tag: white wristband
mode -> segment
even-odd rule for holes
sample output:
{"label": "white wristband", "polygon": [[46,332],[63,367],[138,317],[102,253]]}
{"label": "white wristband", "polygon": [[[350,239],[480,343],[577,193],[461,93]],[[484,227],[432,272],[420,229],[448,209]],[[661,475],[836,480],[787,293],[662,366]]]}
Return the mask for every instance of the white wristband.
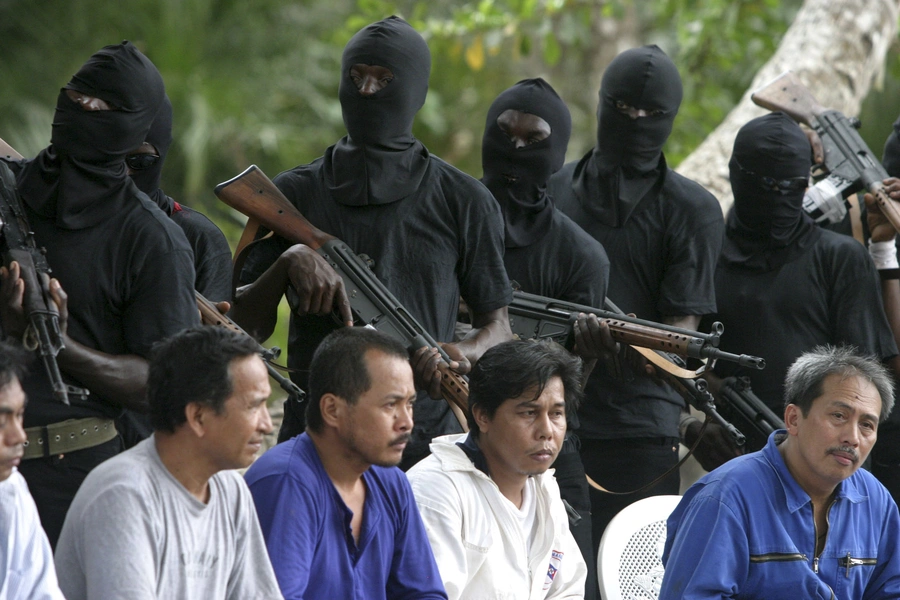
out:
{"label": "white wristband", "polygon": [[900,267],[897,256],[896,239],[883,242],[874,242],[870,240],[869,245],[869,252],[877,270],[894,269]]}

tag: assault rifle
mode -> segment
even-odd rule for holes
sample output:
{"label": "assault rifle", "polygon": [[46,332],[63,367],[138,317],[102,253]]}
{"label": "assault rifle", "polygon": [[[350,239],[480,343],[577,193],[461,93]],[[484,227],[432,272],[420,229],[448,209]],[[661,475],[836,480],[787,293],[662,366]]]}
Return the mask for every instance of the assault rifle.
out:
{"label": "assault rifle", "polygon": [[[615,341],[635,346],[677,355],[683,358],[709,359],[711,363],[720,360],[735,362],[744,367],[762,369],[766,366],[763,358],[753,356],[732,354],[718,349],[719,340],[724,328],[721,323],[715,322],[710,333],[704,333],[627,316],[619,309],[613,312],[531,294],[516,290],[508,310],[512,332],[523,338],[550,338],[571,350],[574,344],[574,324],[580,313],[593,314],[608,325],[611,335]],[[648,359],[654,360],[645,353]]]}
{"label": "assault rifle", "polygon": [[[287,394],[290,402],[299,405],[305,401],[306,395],[304,391],[289,379],[280,374],[271,363],[280,356],[280,347],[266,348],[258,344],[258,352],[263,360],[270,377],[276,381]],[[201,320],[204,325],[218,326],[223,327],[240,334],[250,336],[234,321],[220,312],[216,306],[199,292],[195,291],[196,302],[201,316]]]}
{"label": "assault rifle", "polygon": [[[37,246],[15,187],[15,177],[7,165],[0,160],[0,252],[4,266],[8,267],[13,260],[20,266],[20,276],[25,284],[23,303],[24,316],[28,322],[23,339],[23,344],[28,351],[37,350],[40,355],[56,400],[69,405],[69,388],[63,379],[56,360],[58,353],[65,347],[59,326],[58,313],[48,287],[51,270],[42,249]],[[86,395],[86,391],[74,387],[71,391]]]}
{"label": "assault rifle", "polygon": [[749,377],[729,377],[724,379],[719,393],[720,401],[720,407],[726,418],[737,423],[741,430],[747,433],[750,450],[757,450],[764,447],[770,434],[776,430],[785,428],[784,422],[759,398],[751,391]]}
{"label": "assault rifle", "polygon": [[803,209],[817,222],[840,223],[847,211],[845,199],[862,190],[872,192],[883,213],[895,229],[900,230],[900,206],[884,192],[882,183],[889,175],[858,133],[859,119],[850,119],[840,112],[822,107],[794,73],[789,70],[750,96],[752,101],[762,107],[774,111],[782,111],[796,121],[813,129],[821,139],[824,151],[823,172],[817,174],[818,183],[808,189],[803,201]]}
{"label": "assault rifle", "polygon": [[[718,323],[713,326],[714,333],[708,334],[629,317],[607,298],[605,302],[606,311],[586,306],[543,297],[515,290],[509,309],[511,328],[514,334],[526,339],[553,339],[571,351],[574,345],[574,323],[579,313],[594,314],[607,323],[614,339],[623,343],[636,344],[656,350],[650,354],[659,358],[644,354],[654,364],[658,376],[665,381],[693,407],[724,428],[737,446],[745,444],[745,437],[738,429],[719,414],[706,381],[687,370],[685,361],[677,352],[663,351],[667,335],[677,338],[669,347],[683,352],[687,357],[687,348],[693,344],[683,338],[700,339],[693,346],[703,343],[718,343],[718,337],[724,328]],[[746,357],[746,364],[764,368],[764,360],[754,357]]]}
{"label": "assault rifle", "polygon": [[468,429],[465,414],[468,401],[468,382],[465,377],[449,369],[451,359],[441,347],[377,278],[364,260],[357,255],[342,241],[314,227],[290,202],[257,166],[251,165],[245,171],[215,188],[216,195],[226,204],[248,216],[291,243],[302,243],[319,253],[341,277],[350,302],[355,324],[371,326],[401,341],[411,351],[426,346],[437,348],[445,362],[440,367],[442,396],[447,400],[464,429]]}

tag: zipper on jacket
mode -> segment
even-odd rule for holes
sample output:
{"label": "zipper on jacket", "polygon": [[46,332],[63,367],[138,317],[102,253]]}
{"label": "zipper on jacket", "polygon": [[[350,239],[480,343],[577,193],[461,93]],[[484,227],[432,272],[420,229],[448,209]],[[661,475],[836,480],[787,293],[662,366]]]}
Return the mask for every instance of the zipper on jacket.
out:
{"label": "zipper on jacket", "polygon": [[838,559],[838,566],[846,569],[846,576],[849,577],[851,567],[860,566],[873,566],[877,564],[877,558],[853,558],[849,551],[846,556]]}
{"label": "zipper on jacket", "polygon": [[819,558],[817,557],[815,557],[813,561],[813,569],[814,573],[818,574],[818,568]]}
{"label": "zipper on jacket", "polygon": [[808,559],[807,555],[800,553],[766,553],[768,554],[754,555],[750,555],[750,562],[753,563],[778,562],[807,561]]}

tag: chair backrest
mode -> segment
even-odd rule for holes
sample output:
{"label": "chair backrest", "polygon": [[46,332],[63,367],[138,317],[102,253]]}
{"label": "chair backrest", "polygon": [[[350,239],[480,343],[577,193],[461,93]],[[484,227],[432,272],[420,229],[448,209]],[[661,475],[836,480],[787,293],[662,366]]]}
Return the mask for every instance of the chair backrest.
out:
{"label": "chair backrest", "polygon": [[601,596],[606,600],[617,600],[658,599],[663,573],[662,557],[666,536],[666,520],[680,500],[682,496],[664,495],[646,498],[633,503],[622,510],[611,520],[600,541],[597,570]]}

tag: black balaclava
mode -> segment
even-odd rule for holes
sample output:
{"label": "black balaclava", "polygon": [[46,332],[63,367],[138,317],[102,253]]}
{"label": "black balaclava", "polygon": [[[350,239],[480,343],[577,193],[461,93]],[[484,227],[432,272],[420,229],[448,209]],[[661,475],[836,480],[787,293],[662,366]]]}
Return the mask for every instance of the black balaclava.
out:
{"label": "black balaclava", "polygon": [[[153,63],[128,42],[104,47],[91,57],[60,92],[52,127],[51,144],[23,169],[18,178],[18,189],[23,200],[39,215],[54,219],[58,227],[66,229],[80,229],[92,226],[116,215],[120,208],[133,201],[138,190],[127,174],[124,157],[143,142],[165,96],[163,80]],[[85,111],[64,93],[67,88],[104,100],[116,109],[106,111]]]}
{"label": "black balaclava", "polygon": [[[523,80],[501,93],[495,100],[488,111],[482,145],[483,181],[501,206],[505,223],[505,245],[509,248],[528,246],[541,238],[546,232],[552,217],[552,204],[545,188],[550,176],[562,167],[571,131],[571,119],[569,110],[551,86],[541,78]],[[499,126],[497,119],[504,112],[510,109],[535,115],[545,120],[551,128],[550,136],[543,140],[517,149],[514,144]],[[506,175],[514,177],[516,181],[510,182]]]}
{"label": "black balaclava", "polygon": [[884,168],[891,177],[900,177],[900,118],[894,122],[892,132],[886,141],[883,152],[882,163]]}
{"label": "black balaclava", "polygon": [[173,111],[170,99],[166,96],[150,128],[145,141],[155,147],[160,158],[154,165],[146,169],[135,171],[131,177],[139,189],[149,196],[154,202],[170,216],[174,213],[174,201],[166,195],[160,187],[162,169],[169,148],[173,140],[172,132],[173,124]]}
{"label": "black balaclava", "polygon": [[[349,135],[341,139],[325,157],[326,181],[332,196],[338,202],[349,205],[386,204],[409,196],[418,188],[428,164],[428,154],[423,145],[413,137],[412,128],[414,117],[425,101],[430,73],[430,52],[423,38],[403,19],[393,16],[363,28],[351,38],[343,52],[339,94],[344,122]],[[391,69],[393,80],[380,90],[368,96],[361,95],[350,76],[350,68],[356,64],[377,65]]]}
{"label": "black balaclava", "polygon": [[727,219],[723,259],[730,264],[761,272],[773,270],[798,257],[821,236],[821,231],[802,209],[804,190],[784,191],[769,189],[760,178],[764,176],[776,181],[808,178],[811,165],[809,141],[795,122],[783,113],[775,112],[753,119],[742,127],[737,134],[729,166],[734,205]]}
{"label": "black balaclava", "polygon": [[[614,227],[622,226],[665,169],[662,148],[670,133],[682,99],[682,83],[677,68],[668,56],[658,46],[650,45],[628,50],[618,55],[610,64],[604,73],[599,94],[597,144],[582,170],[575,175],[574,191],[601,222]],[[617,100],[632,107],[659,113],[634,119],[616,109]],[[606,198],[602,204],[598,203],[598,198]]]}

